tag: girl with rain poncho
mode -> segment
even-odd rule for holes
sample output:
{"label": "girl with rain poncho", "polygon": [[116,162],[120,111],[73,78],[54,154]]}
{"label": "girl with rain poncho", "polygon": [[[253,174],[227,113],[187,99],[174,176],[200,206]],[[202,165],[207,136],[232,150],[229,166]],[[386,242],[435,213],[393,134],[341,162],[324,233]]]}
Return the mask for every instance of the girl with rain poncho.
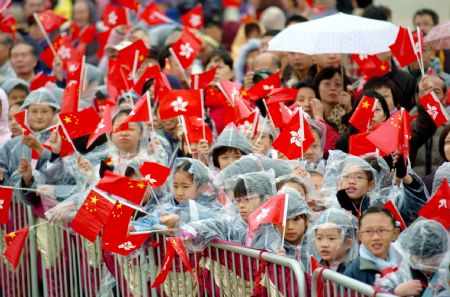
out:
{"label": "girl with rain poncho", "polygon": [[439,223],[433,220],[421,220],[416,222],[406,229],[400,236],[396,242],[395,245],[403,256],[403,261],[398,270],[387,274],[376,282],[376,286],[383,291],[389,292],[399,296],[436,296],[442,288],[439,284],[439,268],[449,250],[449,236],[448,231]]}
{"label": "girl with rain poncho", "polygon": [[329,268],[335,271],[342,273],[348,265],[358,254],[358,241],[357,237],[358,225],[357,219],[346,211],[339,208],[332,208],[322,211],[317,220],[309,226],[307,233],[304,239],[305,245],[302,251],[304,257],[307,261],[304,266],[311,274],[310,256],[315,258],[321,265]]}

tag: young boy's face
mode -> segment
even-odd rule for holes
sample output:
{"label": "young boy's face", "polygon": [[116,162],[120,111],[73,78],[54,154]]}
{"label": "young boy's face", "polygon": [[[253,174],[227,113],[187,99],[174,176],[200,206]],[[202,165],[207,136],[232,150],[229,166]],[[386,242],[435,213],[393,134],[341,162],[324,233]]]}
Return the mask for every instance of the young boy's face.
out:
{"label": "young boy's face", "polygon": [[340,263],[344,261],[347,251],[351,248],[352,240],[344,237],[340,231],[337,227],[331,228],[328,227],[324,228],[319,227],[316,231],[316,242],[315,240],[316,249],[321,259],[328,262],[330,264],[334,262]]}
{"label": "young boy's face", "polygon": [[220,170],[223,170],[234,162],[238,160],[242,157],[242,152],[236,149],[230,149],[219,155],[217,160],[218,160]]}
{"label": "young boy's face", "polygon": [[[293,218],[289,218],[286,220],[285,241],[296,246],[300,244],[307,227],[307,219],[299,215]],[[276,226],[280,234],[283,234],[284,228],[281,224],[277,224]]]}
{"label": "young boy's face", "polygon": [[47,128],[54,122],[56,113],[50,106],[43,104],[33,104],[35,103],[29,105],[27,113],[28,121],[30,128],[36,131],[40,131]]}
{"label": "young boy's face", "polygon": [[240,216],[246,223],[249,215],[261,205],[263,201],[262,200],[258,195],[255,195],[251,196],[234,198],[234,202],[237,204]]}
{"label": "young boy's face", "polygon": [[359,237],[360,240],[367,250],[375,256],[383,259],[387,259],[388,253],[391,243],[395,240],[399,233],[399,229],[394,227],[390,218],[386,214],[382,213],[371,213],[365,215],[360,222]]}
{"label": "young boy's face", "polygon": [[344,189],[349,198],[353,200],[361,199],[365,195],[373,189],[374,185],[374,181],[369,179],[368,175],[360,166],[350,164],[344,168],[339,178],[339,182],[338,189]]}

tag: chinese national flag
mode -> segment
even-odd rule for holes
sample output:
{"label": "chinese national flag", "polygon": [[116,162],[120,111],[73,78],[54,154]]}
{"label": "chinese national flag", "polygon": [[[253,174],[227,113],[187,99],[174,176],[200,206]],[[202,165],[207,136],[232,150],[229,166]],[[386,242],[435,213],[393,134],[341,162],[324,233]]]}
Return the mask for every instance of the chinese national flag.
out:
{"label": "chinese national flag", "polygon": [[194,61],[197,55],[202,43],[195,35],[185,28],[182,32],[181,37],[173,44],[171,48],[176,59],[180,62],[181,66],[185,69],[189,67]]}
{"label": "chinese national flag", "polygon": [[388,62],[384,62],[379,59],[377,55],[357,55],[352,55],[352,59],[357,63],[360,68],[361,72],[365,75],[367,80],[375,76],[382,76],[386,74],[391,70]]}
{"label": "chinese national flag", "polygon": [[133,68],[136,55],[138,53],[137,59],[137,63],[136,70],[138,69],[145,59],[149,55],[150,51],[141,39],[139,39],[126,47],[122,49],[118,52],[118,62],[123,65],[127,65],[130,73]]}
{"label": "chinese national flag", "polygon": [[0,224],[7,224],[8,222],[9,215],[9,211],[12,200],[13,189],[0,187]]}
{"label": "chinese national flag", "polygon": [[77,138],[91,133],[95,130],[98,124],[101,120],[94,107],[90,107],[79,112],[75,112],[63,113],[59,114],[60,120],[66,131],[71,139]]}
{"label": "chinese national flag", "polygon": [[285,155],[289,159],[291,160],[300,158],[306,151],[310,145],[314,143],[314,136],[308,123],[304,118],[303,111],[299,109],[294,115],[288,125],[284,128],[280,134],[273,143],[273,147]]}
{"label": "chinese national flag", "polygon": [[24,111],[19,112],[14,115],[14,117],[16,121],[21,128],[23,132],[24,135],[28,135],[33,134],[33,131],[28,127],[27,122],[27,110],[22,110]]}
{"label": "chinese national flag", "polygon": [[401,67],[405,67],[412,63],[416,62],[418,58],[412,36],[408,30],[401,25],[395,42],[391,45],[389,47],[392,53],[395,57],[399,63]]}
{"label": "chinese national flag", "polygon": [[236,122],[236,126],[239,131],[250,139],[254,136],[256,136],[257,135],[259,120],[260,113],[257,111],[255,111],[251,113],[251,115],[246,118],[242,119],[238,122]]}
{"label": "chinese national flag", "polygon": [[120,241],[125,238],[128,232],[128,226],[135,209],[124,204],[119,201],[116,201],[112,208],[112,210],[107,218],[106,223],[104,226],[102,237],[102,246],[107,246],[111,243],[116,243],[114,242]]}
{"label": "chinese national flag", "polygon": [[139,1],[135,0],[112,0],[111,3],[114,3],[119,4],[123,6],[133,10],[137,12],[139,8]]}
{"label": "chinese national flag", "polygon": [[64,90],[62,98],[61,107],[61,113],[74,113],[78,112],[79,94],[79,92],[80,84],[78,80],[70,80],[67,84],[65,89]]}
{"label": "chinese national flag", "polygon": [[94,143],[97,138],[106,133],[110,133],[112,130],[112,119],[111,108],[108,104],[103,112],[103,116],[101,120],[94,131],[90,136],[87,143],[87,148],[88,148]]}
{"label": "chinese national flag", "polygon": [[150,3],[152,4],[147,5],[144,11],[140,14],[139,19],[143,20],[144,21],[150,26],[151,26],[168,23],[170,20],[158,7],[155,3]]}
{"label": "chinese national flag", "polygon": [[144,162],[139,168],[140,173],[141,173],[152,188],[156,188],[162,186],[166,181],[171,172],[171,168],[167,167],[164,166],[158,163],[152,162]]}
{"label": "chinese national flag", "polygon": [[211,69],[199,74],[191,75],[191,85],[193,89],[197,90],[202,89],[206,89],[214,79],[217,69],[217,67],[215,67]]}
{"label": "chinese national flag", "polygon": [[282,103],[275,103],[271,104],[267,104],[268,112],[273,122],[275,127],[280,128],[284,128],[291,120],[293,116],[293,111],[285,105]]}
{"label": "chinese national flag", "polygon": [[122,123],[114,132],[122,131],[128,129],[128,123],[133,122],[145,122],[150,121],[150,107],[149,102],[150,98],[145,93],[138,101],[134,107],[132,111]]}
{"label": "chinese national flag", "polygon": [[349,123],[353,125],[358,131],[362,132],[366,132],[370,129],[370,124],[372,120],[376,105],[376,99],[367,96],[363,96],[358,105],[356,109],[350,118]]}
{"label": "chinese national flag", "polygon": [[449,116],[445,109],[433,91],[432,93],[427,94],[421,98],[419,100],[424,109],[426,110],[428,114],[432,119],[437,127],[444,125],[449,119]]}
{"label": "chinese national flag", "polygon": [[49,76],[45,75],[43,71],[40,71],[39,73],[34,76],[30,84],[30,91],[32,91],[44,86],[49,82],[53,82],[53,84],[56,80],[56,76]]}
{"label": "chinese national flag", "polygon": [[258,208],[249,215],[248,220],[248,224],[249,232],[253,233],[257,230],[260,225],[264,223],[283,224],[286,195],[282,194],[273,197],[269,199]]}
{"label": "chinese national flag", "polygon": [[166,92],[164,96],[160,100],[159,109],[160,115],[160,119],[168,119],[174,117],[183,115],[186,116],[191,116],[202,117],[202,110],[201,97],[200,90],[172,90]]}
{"label": "chinese national flag", "polygon": [[15,18],[11,15],[9,15],[3,18],[2,19],[0,14],[0,20],[1,18],[0,25],[0,32],[7,33],[11,34],[13,38],[13,41],[17,40],[16,39],[16,34],[17,24]]}
{"label": "chinese national flag", "polygon": [[91,190],[78,211],[71,223],[71,228],[84,237],[93,243],[105,224],[113,208],[114,204],[102,195],[95,190]]}
{"label": "chinese national flag", "polygon": [[[367,140],[367,136],[373,132],[365,132],[363,133],[359,133],[351,135],[350,134],[349,143],[349,153],[353,155],[358,156],[364,155],[369,153],[373,153],[377,151],[377,147],[371,142]],[[382,156],[386,156],[383,152],[379,152],[381,157]]]}
{"label": "chinese national flag", "polygon": [[19,263],[20,259],[27,236],[28,235],[29,227],[21,229],[5,234],[4,237],[7,246],[3,254],[10,264],[16,269]]}
{"label": "chinese national flag", "polygon": [[400,226],[401,231],[402,230],[406,229],[406,225],[397,207],[393,201],[391,200],[390,200],[383,204],[383,205],[385,208],[391,212],[395,219],[395,221],[399,222]]}
{"label": "chinese national flag", "polygon": [[241,99],[241,93],[242,87],[239,83],[231,81],[223,81],[216,84],[219,89],[223,94],[227,100],[228,101],[228,105],[233,106],[234,106],[236,101]]}
{"label": "chinese national flag", "polygon": [[423,217],[428,219],[432,219],[437,221],[443,225],[446,229],[450,229],[450,189],[448,183],[445,178],[442,183],[432,197],[421,209],[418,214]]}
{"label": "chinese national flag", "polygon": [[201,4],[200,4],[195,7],[183,15],[180,18],[183,25],[193,29],[201,30],[204,26],[203,13]]}
{"label": "chinese national flag", "polygon": [[241,121],[244,119],[249,117],[252,113],[251,109],[243,99],[238,99],[235,101],[234,108],[234,115],[230,113],[227,113],[227,115],[231,115],[233,117],[229,120],[236,123]]}
{"label": "chinese national flag", "polygon": [[[206,124],[202,118],[198,117],[185,117],[185,120],[187,135],[190,144],[191,143],[198,143],[199,141],[204,139],[210,143],[213,141],[212,132],[208,125]],[[205,132],[205,135],[203,135],[203,128]]]}
{"label": "chinese national flag", "polygon": [[271,90],[266,101],[267,104],[270,104],[278,102],[284,102],[295,101],[296,99],[297,94],[298,90],[297,89],[287,88],[276,88]]}
{"label": "chinese national flag", "polygon": [[127,22],[127,17],[125,9],[122,7],[115,6],[111,4],[110,4],[106,6],[106,7],[103,14],[103,22],[105,26],[112,28],[121,25],[125,25],[129,22]]}
{"label": "chinese national flag", "polygon": [[39,21],[46,32],[49,33],[61,27],[61,25],[68,21],[66,18],[60,16],[55,14],[52,10],[46,10],[42,12],[37,12],[36,14]]}
{"label": "chinese national flag", "polygon": [[256,100],[268,96],[273,89],[280,88],[281,82],[280,76],[279,72],[277,72],[264,79],[260,81],[254,85],[248,90],[247,91],[247,95],[250,100]]}
{"label": "chinese national flag", "polygon": [[148,66],[135,84],[134,86],[134,90],[139,94],[143,95],[143,88],[145,83],[150,79],[157,79],[160,75],[160,70],[158,65],[154,65],[152,66]]}
{"label": "chinese national flag", "polygon": [[104,177],[100,180],[96,186],[97,188],[110,194],[118,196],[126,199],[136,204],[140,204],[142,200],[147,187],[147,183],[142,180],[129,178],[124,176],[118,175],[110,171],[105,171]]}
{"label": "chinese national flag", "polygon": [[75,149],[72,144],[68,139],[67,136],[63,130],[62,125],[58,126],[58,134],[60,135],[61,139],[61,144],[60,157],[62,158],[71,155],[75,152]]}

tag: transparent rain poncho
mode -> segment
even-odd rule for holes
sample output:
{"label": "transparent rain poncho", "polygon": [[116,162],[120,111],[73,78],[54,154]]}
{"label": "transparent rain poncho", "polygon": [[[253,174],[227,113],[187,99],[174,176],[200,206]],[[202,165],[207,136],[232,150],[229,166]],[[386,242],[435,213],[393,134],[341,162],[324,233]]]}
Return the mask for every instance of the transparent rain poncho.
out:
{"label": "transparent rain poncho", "polygon": [[216,174],[215,179],[215,183],[219,186],[223,186],[227,187],[229,179],[234,179],[237,175],[244,174],[252,172],[256,172],[263,171],[264,169],[263,165],[260,158],[253,154],[251,154],[242,157],[238,160],[234,162],[223,170]]}
{"label": "transparent rain poncho", "polygon": [[27,89],[29,89],[29,83],[19,78],[9,78],[5,80],[4,80],[2,84],[1,83],[1,88],[8,94],[14,89],[19,86],[22,86],[26,88]]}
{"label": "transparent rain poncho", "polygon": [[437,296],[441,297],[450,296],[450,250],[446,255],[440,266],[439,271],[439,278],[440,276],[439,284],[443,287],[444,291],[439,295]]}
{"label": "transparent rain poncho", "polygon": [[343,272],[350,262],[358,256],[358,222],[356,218],[347,211],[340,208],[330,208],[321,212],[315,223],[310,224],[308,228],[307,234],[304,238],[303,251],[304,258],[307,262],[303,265],[310,274],[310,256],[314,256],[317,261],[323,265],[327,266],[336,271]]}
{"label": "transparent rain poncho", "polygon": [[447,230],[439,223],[433,220],[418,220],[401,233],[399,237],[393,245],[402,255],[403,259],[403,263],[397,271],[388,274],[376,282],[376,286],[382,290],[388,292],[392,292],[399,285],[413,279],[410,269],[419,270],[425,275],[426,272],[431,273],[427,278],[429,278],[428,288],[423,290],[431,290],[433,294],[439,292],[439,268],[449,250],[449,235]]}
{"label": "transparent rain poncho", "polygon": [[433,195],[440,186],[444,180],[445,178],[449,184],[450,186],[450,162],[445,162],[436,170],[435,175],[433,180],[432,193]]}
{"label": "transparent rain poncho", "polygon": [[39,89],[32,91],[27,97],[21,107],[23,109],[24,109],[28,108],[30,104],[42,104],[47,105],[53,107],[58,110],[60,109],[60,102],[55,96],[52,92],[45,88],[39,88]]}
{"label": "transparent rain poncho", "polygon": [[[295,183],[299,185],[303,188],[305,196],[304,195],[303,199],[307,200],[309,192],[310,194],[312,190],[312,185],[309,176],[301,177],[295,174],[289,173],[288,174],[280,176],[275,179],[275,183],[277,186],[277,188],[281,188],[287,183]],[[292,184],[288,186],[292,187]]]}
{"label": "transparent rain poncho", "polygon": [[[246,197],[259,196],[265,199],[272,196],[276,193],[275,181],[275,177],[274,172],[272,170],[265,172],[254,172],[236,176],[234,179],[230,180],[229,184],[230,188],[234,188],[239,182],[243,182],[245,186],[245,191]],[[241,198],[243,197],[232,197],[235,198]],[[232,194],[234,195],[234,193],[229,193]]]}
{"label": "transparent rain poncho", "polygon": [[263,156],[262,158],[261,156],[262,163],[264,170],[268,170],[273,169],[275,173],[275,177],[278,178],[278,177],[290,174],[292,171],[290,162],[285,160],[275,159],[270,158]]}

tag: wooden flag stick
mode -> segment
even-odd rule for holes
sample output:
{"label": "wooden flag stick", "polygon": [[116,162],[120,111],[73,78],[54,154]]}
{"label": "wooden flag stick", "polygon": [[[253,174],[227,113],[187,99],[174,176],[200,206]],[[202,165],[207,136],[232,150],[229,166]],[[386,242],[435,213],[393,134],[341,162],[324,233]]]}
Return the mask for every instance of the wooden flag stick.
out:
{"label": "wooden flag stick", "polygon": [[178,119],[181,126],[182,126],[183,132],[185,136],[186,144],[187,144],[189,153],[192,155],[192,153],[190,145],[188,138],[186,124],[185,126],[184,116],[178,116]]}
{"label": "wooden flag stick", "polygon": [[191,88],[191,84],[189,79],[188,78],[184,68],[182,66],[180,62],[174,52],[172,48],[169,48],[169,51],[172,57],[174,58],[177,65],[180,69],[182,73],[183,77],[187,84],[189,88]]}
{"label": "wooden flag stick", "polygon": [[[200,90],[201,100],[202,117],[202,131],[203,139],[206,140],[206,136],[205,117],[204,98],[204,89]],[[197,86],[198,88],[198,83]]]}
{"label": "wooden flag stick", "polygon": [[37,17],[37,13],[33,13],[33,16],[41,31],[46,41],[54,55],[55,56],[57,56],[57,53],[52,43],[49,38],[47,33],[43,27],[41,22],[40,21],[38,15]]}

